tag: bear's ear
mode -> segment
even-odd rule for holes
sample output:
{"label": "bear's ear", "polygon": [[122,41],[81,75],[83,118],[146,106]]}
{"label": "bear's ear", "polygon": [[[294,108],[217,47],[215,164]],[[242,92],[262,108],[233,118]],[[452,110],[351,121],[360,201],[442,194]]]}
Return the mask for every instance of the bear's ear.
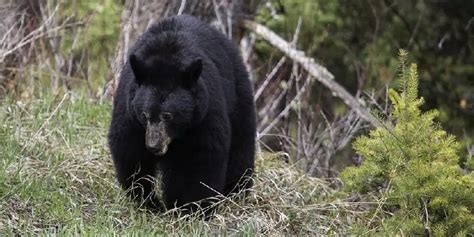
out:
{"label": "bear's ear", "polygon": [[185,86],[190,87],[195,83],[196,83],[200,76],[202,71],[202,59],[200,58],[198,58],[194,60],[186,67],[184,74],[184,82]]}
{"label": "bear's ear", "polygon": [[135,77],[136,82],[140,85],[143,81],[144,80],[143,75],[143,69],[142,65],[140,61],[135,54],[132,53],[129,57],[129,62]]}

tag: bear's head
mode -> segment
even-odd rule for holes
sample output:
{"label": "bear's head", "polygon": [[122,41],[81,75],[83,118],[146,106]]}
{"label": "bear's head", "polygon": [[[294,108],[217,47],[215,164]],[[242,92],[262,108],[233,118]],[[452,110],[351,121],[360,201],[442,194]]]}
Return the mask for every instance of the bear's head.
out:
{"label": "bear's head", "polygon": [[164,55],[157,56],[155,54],[135,52],[129,55],[129,62],[133,72],[137,86],[131,104],[132,112],[136,118],[145,129],[145,141],[147,149],[156,156],[163,156],[168,150],[170,143],[184,134],[190,128],[201,119],[207,108],[205,100],[207,95],[204,84],[200,78],[202,69],[202,60],[198,57],[189,57],[184,59],[175,55],[164,56]]}

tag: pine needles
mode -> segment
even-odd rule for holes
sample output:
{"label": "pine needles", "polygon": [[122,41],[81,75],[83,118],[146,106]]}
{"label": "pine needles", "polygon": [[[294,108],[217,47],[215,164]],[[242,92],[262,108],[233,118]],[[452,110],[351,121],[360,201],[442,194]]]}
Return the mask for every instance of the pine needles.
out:
{"label": "pine needles", "polygon": [[447,235],[451,236],[457,234],[465,235],[474,233],[474,176],[463,174],[459,164],[459,158],[458,153],[460,146],[453,136],[449,135],[434,121],[438,115],[437,111],[421,112],[420,107],[424,101],[418,97],[418,76],[416,63],[407,68],[407,51],[400,50],[400,78],[402,87],[400,92],[390,88],[389,97],[393,106],[390,118],[386,123],[395,125],[374,129],[369,135],[358,138],[353,144],[354,148],[364,159],[363,165],[358,168],[348,168],[342,173],[342,178],[345,182],[347,191],[373,195],[379,203],[379,208],[368,214],[371,222],[377,221],[372,230],[377,231],[388,231],[392,233],[416,235],[421,234]]}

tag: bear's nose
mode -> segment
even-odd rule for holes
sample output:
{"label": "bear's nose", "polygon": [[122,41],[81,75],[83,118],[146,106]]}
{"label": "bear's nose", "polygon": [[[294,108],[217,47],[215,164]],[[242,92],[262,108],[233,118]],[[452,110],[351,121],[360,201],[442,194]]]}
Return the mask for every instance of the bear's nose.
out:
{"label": "bear's nose", "polygon": [[165,154],[167,151],[167,147],[163,149],[158,148],[154,147],[149,147],[147,144],[147,150],[153,154],[157,156],[161,156]]}

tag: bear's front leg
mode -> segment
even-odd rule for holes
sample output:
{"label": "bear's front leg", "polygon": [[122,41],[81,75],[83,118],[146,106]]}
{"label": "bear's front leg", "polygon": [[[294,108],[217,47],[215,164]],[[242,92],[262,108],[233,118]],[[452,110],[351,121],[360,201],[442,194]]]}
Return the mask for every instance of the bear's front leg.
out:
{"label": "bear's front leg", "polygon": [[140,160],[138,161],[133,158],[128,161],[126,157],[123,161],[114,162],[118,181],[121,185],[123,189],[127,191],[128,195],[134,200],[139,202],[140,204],[149,209],[155,211],[162,211],[163,209],[159,200],[154,190],[155,184],[155,169],[156,165],[152,162],[145,160]]}
{"label": "bear's front leg", "polygon": [[[193,213],[198,210],[204,210],[206,219],[215,208],[211,206],[220,198],[224,191],[226,165],[225,164],[225,157],[218,157],[214,154],[205,152],[200,152],[200,154],[194,154],[191,161],[183,167],[182,166],[174,168],[169,167],[163,173],[163,192],[165,204],[168,209],[178,207],[186,214]],[[199,203],[192,203],[200,201]]]}
{"label": "bear's front leg", "polygon": [[215,208],[214,205],[224,194],[229,157],[231,131],[230,124],[226,116],[221,112],[224,110],[208,111],[209,115],[205,120],[200,123],[200,126],[189,130],[187,134],[180,139],[173,141],[165,158],[160,163],[160,168],[162,172],[163,198],[167,208],[179,207],[185,214],[192,213],[200,209],[204,211],[205,218],[208,219]]}
{"label": "bear's front leg", "polygon": [[143,139],[144,135],[137,134],[128,129],[124,129],[123,125],[120,129],[115,129],[112,125],[109,135],[109,144],[114,163],[117,179],[123,189],[127,191],[128,195],[134,200],[139,202],[148,209],[155,211],[160,211],[164,209],[161,204],[154,190],[156,170],[156,162],[151,155],[146,151]]}
{"label": "bear's front leg", "polygon": [[224,151],[204,149],[199,151],[183,151],[177,156],[172,157],[180,159],[169,160],[163,163],[162,170],[163,192],[164,200],[165,204],[168,209],[179,207],[183,214],[190,214],[202,209],[206,220],[215,209],[214,205],[222,196],[224,192],[226,171],[227,169],[228,154]]}

